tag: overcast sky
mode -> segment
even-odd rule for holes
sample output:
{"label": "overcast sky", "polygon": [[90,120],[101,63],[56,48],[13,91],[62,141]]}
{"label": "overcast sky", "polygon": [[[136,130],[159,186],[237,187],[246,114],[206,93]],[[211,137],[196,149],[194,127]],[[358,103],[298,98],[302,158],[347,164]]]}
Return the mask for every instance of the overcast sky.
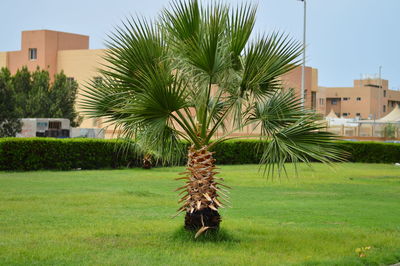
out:
{"label": "overcast sky", "polygon": [[[400,0],[307,0],[307,65],[319,69],[319,86],[352,86],[353,80],[360,78],[360,74],[376,74],[382,65],[382,77],[389,80],[389,88],[400,88]],[[152,17],[156,16],[162,8],[168,6],[169,0],[41,0],[0,0],[1,13],[0,20],[0,51],[20,50],[20,31],[27,30],[46,29],[90,35],[90,49],[104,48],[103,44],[107,34],[127,16],[136,14]],[[263,0],[251,1],[259,5],[256,26],[256,31],[267,33],[276,30],[283,31],[302,41],[303,27],[303,3],[297,0]],[[236,3],[241,1],[226,0],[222,2]]]}

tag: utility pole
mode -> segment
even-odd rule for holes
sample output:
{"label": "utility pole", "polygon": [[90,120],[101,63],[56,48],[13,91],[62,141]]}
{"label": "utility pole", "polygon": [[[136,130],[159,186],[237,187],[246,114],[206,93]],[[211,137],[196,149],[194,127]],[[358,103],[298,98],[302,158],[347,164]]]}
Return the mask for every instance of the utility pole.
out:
{"label": "utility pole", "polygon": [[379,90],[378,99],[378,116],[380,120],[381,116],[381,111],[383,107],[383,104],[381,107],[381,95],[383,92],[382,87],[382,83],[381,74],[382,66],[379,66],[379,88],[378,92]]}
{"label": "utility pole", "polygon": [[304,109],[305,101],[305,66],[306,48],[306,0],[298,0],[302,2],[303,2],[304,7],[303,20],[303,50],[302,71],[301,90],[301,104]]}

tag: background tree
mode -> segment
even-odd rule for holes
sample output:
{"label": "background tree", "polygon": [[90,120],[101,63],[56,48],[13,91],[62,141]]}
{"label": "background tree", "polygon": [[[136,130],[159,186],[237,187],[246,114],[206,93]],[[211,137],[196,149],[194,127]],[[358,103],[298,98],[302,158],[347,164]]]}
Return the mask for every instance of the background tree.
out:
{"label": "background tree", "polygon": [[[23,112],[21,117],[30,118],[39,118],[52,117],[49,111],[51,103],[49,98],[50,92],[49,88],[50,86],[50,79],[48,71],[37,69],[29,75],[23,72],[30,72],[24,67],[20,72],[21,75],[17,72],[15,79],[16,83],[21,76],[23,80],[17,83],[24,84],[28,84],[28,87],[29,88],[20,88],[22,92],[19,94],[21,102],[20,102]],[[29,77],[29,84],[24,79]]]}
{"label": "background tree", "polygon": [[21,131],[21,127],[22,125],[19,119],[17,110],[16,109],[16,94],[13,88],[12,80],[10,72],[5,68],[1,68],[0,73],[0,137],[13,137]]}
{"label": "background tree", "polygon": [[16,96],[16,110],[20,118],[26,117],[30,117],[29,116],[25,116],[28,112],[26,109],[26,104],[28,100],[28,95],[31,89],[31,74],[27,68],[28,67],[22,67],[22,69],[17,70],[16,74],[13,77],[12,81],[14,90],[15,90]]}
{"label": "background tree", "polygon": [[81,123],[82,119],[75,110],[75,102],[77,94],[78,86],[77,82],[72,79],[68,79],[63,72],[56,74],[53,82],[50,81],[50,77],[48,71],[37,68],[32,74],[26,67],[23,67],[12,77],[12,85],[15,91],[16,97],[16,112],[20,118],[68,118],[71,122],[71,126],[76,127]]}
{"label": "background tree", "polygon": [[[233,8],[227,5],[212,2],[207,6],[200,6],[198,1],[177,1],[172,3],[171,8],[163,11],[159,20],[149,21],[141,18],[128,20],[111,35],[105,58],[108,68],[100,71],[105,80],[99,88],[94,82],[86,89],[87,97],[83,104],[91,117],[105,117],[108,122],[114,124],[124,137],[134,139],[142,149],[154,151],[165,160],[174,161],[184,153],[180,140],[189,141],[187,169],[181,178],[186,182],[177,190],[182,190],[181,206],[177,212],[186,212],[185,228],[197,231],[197,235],[209,229],[219,227],[220,219],[218,208],[223,207],[226,192],[220,179],[216,178],[215,161],[212,151],[213,146],[230,138],[231,134],[249,125],[259,126],[261,130],[260,138],[264,141],[262,158],[259,163],[265,164],[268,173],[285,172],[285,162],[308,162],[315,160],[327,163],[341,158],[340,152],[331,141],[333,136],[323,130],[323,126],[317,123],[314,113],[302,108],[299,100],[289,91],[283,91],[280,76],[295,68],[302,50],[300,43],[282,34],[259,35],[250,40],[255,21],[256,8],[246,4]],[[216,135],[217,130],[221,130],[225,133]]]}
{"label": "background tree", "polygon": [[76,96],[78,92],[78,85],[76,81],[72,79],[68,79],[62,71],[61,73],[56,74],[53,82],[49,91],[49,97],[50,102],[48,112],[53,117],[61,117],[70,119],[71,123],[71,126],[76,127],[82,122],[82,117],[79,116],[75,109]]}

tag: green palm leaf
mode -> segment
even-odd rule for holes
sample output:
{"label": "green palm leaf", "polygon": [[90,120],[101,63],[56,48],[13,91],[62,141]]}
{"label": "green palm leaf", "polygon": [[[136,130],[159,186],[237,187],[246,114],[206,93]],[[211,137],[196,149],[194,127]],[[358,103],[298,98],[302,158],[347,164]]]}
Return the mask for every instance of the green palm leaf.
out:
{"label": "green palm leaf", "polygon": [[[233,133],[247,125],[258,125],[261,129],[263,139],[270,140],[265,146],[261,163],[282,169],[284,162],[308,162],[312,160],[327,162],[340,159],[340,153],[331,142],[335,137],[324,132],[322,126],[318,125],[314,114],[301,108],[300,102],[289,92],[282,91],[281,77],[298,66],[302,47],[300,43],[283,34],[275,33],[250,39],[254,26],[257,7],[245,3],[232,9],[229,5],[211,2],[205,6],[193,1],[174,1],[168,9],[163,10],[158,20],[152,21],[141,18],[129,18],[109,36],[106,52],[104,58],[106,62],[100,72],[105,80],[100,86],[93,81],[85,89],[85,98],[82,103],[88,115],[94,117],[104,117],[106,122],[113,125],[121,132],[121,136],[134,139],[144,150],[154,151],[166,160],[178,160],[176,154],[182,154],[180,140],[185,140],[195,145],[197,149],[209,145],[211,140],[218,143],[227,139]],[[216,138],[217,131],[223,131],[224,135]]]}
{"label": "green palm leaf", "polygon": [[285,169],[285,163],[290,162],[294,163],[303,162],[308,163],[312,161],[318,161],[326,163],[333,161],[340,161],[346,156],[333,141],[337,140],[335,136],[325,130],[324,125],[317,121],[316,115],[312,112],[302,108],[300,99],[296,98],[291,90],[286,92],[276,92],[264,101],[255,103],[253,111],[247,120],[256,122],[261,129],[261,137],[267,141],[265,145],[263,154],[260,162],[266,165],[266,169],[270,175],[277,169],[280,175]]}

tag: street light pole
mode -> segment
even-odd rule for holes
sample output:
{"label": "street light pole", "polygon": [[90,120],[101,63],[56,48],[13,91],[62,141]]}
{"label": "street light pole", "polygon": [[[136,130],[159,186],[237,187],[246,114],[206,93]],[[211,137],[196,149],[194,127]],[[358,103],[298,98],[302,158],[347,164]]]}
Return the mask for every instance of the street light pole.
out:
{"label": "street light pole", "polygon": [[299,0],[299,1],[303,2],[304,7],[303,22],[303,51],[302,70],[301,91],[301,104],[304,109],[305,101],[305,66],[306,48],[306,0]]}
{"label": "street light pole", "polygon": [[378,117],[381,118],[381,111],[383,108],[383,104],[381,107],[381,95],[383,92],[382,87],[382,83],[381,74],[382,66],[379,66],[379,87],[378,94],[379,92],[378,97]]}

